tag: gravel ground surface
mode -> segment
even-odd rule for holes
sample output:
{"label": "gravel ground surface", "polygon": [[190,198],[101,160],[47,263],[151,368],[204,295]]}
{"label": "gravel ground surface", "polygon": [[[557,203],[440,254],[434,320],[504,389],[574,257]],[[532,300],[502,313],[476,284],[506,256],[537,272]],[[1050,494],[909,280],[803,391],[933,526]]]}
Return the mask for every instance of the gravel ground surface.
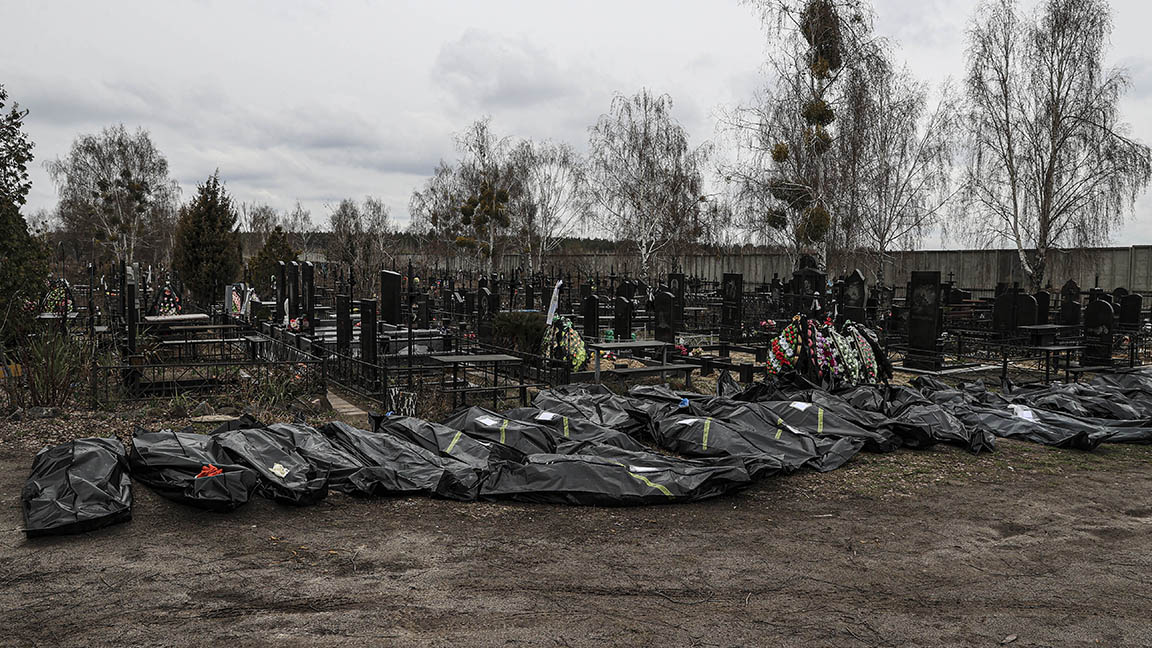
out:
{"label": "gravel ground surface", "polygon": [[1087,454],[1001,440],[995,454],[973,456],[951,447],[861,456],[838,471],[767,480],[743,492],[701,503],[625,509],[452,502],[412,498],[363,500],[334,494],[318,506],[298,510],[259,500],[227,515],[180,507],[136,485],[134,521],[80,536],[27,540],[22,532],[18,496],[36,448],[76,436],[129,434],[133,425],[183,427],[156,407],[107,413],[73,413],[62,419],[0,424],[0,596],[5,646],[515,646],[1152,646],[1152,467],[1152,448],[1108,446]]}

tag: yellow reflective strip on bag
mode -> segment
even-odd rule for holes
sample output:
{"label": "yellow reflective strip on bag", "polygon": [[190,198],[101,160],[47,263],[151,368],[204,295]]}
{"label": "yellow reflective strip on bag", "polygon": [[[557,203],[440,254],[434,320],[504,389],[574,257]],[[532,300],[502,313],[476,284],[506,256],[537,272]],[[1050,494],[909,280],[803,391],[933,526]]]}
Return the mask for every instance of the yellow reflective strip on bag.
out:
{"label": "yellow reflective strip on bag", "polygon": [[457,431],[449,445],[446,449],[444,453],[450,453],[462,435],[462,431]]}
{"label": "yellow reflective strip on bag", "polygon": [[668,497],[674,497],[672,493],[664,486],[653,482],[644,476],[628,470],[628,466],[618,461],[612,460],[608,460],[612,463],[624,467],[630,476],[644,483],[649,486],[658,490]]}
{"label": "yellow reflective strip on bag", "polygon": [[509,420],[505,419],[502,424],[500,430],[500,443],[503,444],[505,443],[506,435],[506,430]]}
{"label": "yellow reflective strip on bag", "polygon": [[672,493],[665,487],[659,484],[653,482],[647,478],[639,474],[635,473],[629,471],[629,475],[641,481],[647,485],[658,490],[668,497],[673,497]]}
{"label": "yellow reflective strip on bag", "polygon": [[818,408],[818,419],[817,434],[819,435],[823,433],[824,421],[824,411],[822,408]]}
{"label": "yellow reflective strip on bag", "polygon": [[711,419],[707,417],[704,421],[704,426],[702,442],[702,449],[707,450]]}
{"label": "yellow reflective strip on bag", "polygon": [[563,436],[567,438],[569,437],[569,421],[568,417],[563,417]]}
{"label": "yellow reflective strip on bag", "polygon": [[783,422],[782,418],[778,418],[777,422],[778,428],[775,437],[776,441],[780,439],[783,431],[782,426]]}

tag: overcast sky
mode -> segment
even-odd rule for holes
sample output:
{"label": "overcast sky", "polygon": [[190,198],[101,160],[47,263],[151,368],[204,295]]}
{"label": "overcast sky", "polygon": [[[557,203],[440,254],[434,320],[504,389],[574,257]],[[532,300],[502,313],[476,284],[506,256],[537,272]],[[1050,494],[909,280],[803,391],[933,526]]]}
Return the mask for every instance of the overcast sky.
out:
{"label": "overcast sky", "polygon": [[[14,100],[31,111],[25,125],[36,145],[30,211],[55,205],[55,190],[41,164],[65,155],[74,137],[117,123],[149,130],[187,196],[217,167],[237,201],[262,201],[284,210],[299,199],[318,223],[326,222],[329,207],[346,197],[380,196],[404,224],[409,196],[442,157],[453,157],[453,134],[487,113],[500,134],[564,140],[584,149],[588,127],[607,109],[614,92],[633,93],[643,86],[673,96],[676,115],[697,141],[714,138],[717,111],[749,100],[760,83],[767,41],[754,10],[733,0],[446,0],[307,2],[173,1],[155,2],[0,0],[0,20],[4,25],[0,78]],[[963,76],[963,33],[977,3],[967,0],[875,0],[878,33],[889,38],[917,76],[934,81]],[[1152,5],[1148,0],[1115,0],[1112,64],[1127,66],[1133,83],[1122,110],[1141,140],[1152,143],[1152,50],[1147,44]],[[1116,244],[1152,244],[1152,198],[1145,195]]]}

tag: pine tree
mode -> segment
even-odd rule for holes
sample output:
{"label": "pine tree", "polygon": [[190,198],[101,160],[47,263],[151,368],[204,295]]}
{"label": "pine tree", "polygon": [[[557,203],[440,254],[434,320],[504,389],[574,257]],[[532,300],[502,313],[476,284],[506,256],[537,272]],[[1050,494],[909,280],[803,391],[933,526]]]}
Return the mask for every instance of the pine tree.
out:
{"label": "pine tree", "polygon": [[272,279],[275,274],[278,261],[290,262],[297,260],[299,252],[292,247],[289,241],[287,233],[280,226],[276,226],[267,238],[263,247],[249,262],[253,286],[258,296],[266,300],[274,291]]}
{"label": "pine tree", "polygon": [[14,105],[6,115],[2,113],[8,94],[0,84],[0,346],[9,342],[31,323],[31,313],[24,309],[25,302],[37,300],[47,273],[46,261],[48,254],[43,243],[29,232],[27,223],[20,211],[30,188],[27,171],[28,164],[32,159],[32,143],[23,131],[23,119],[27,112]]}
{"label": "pine tree", "polygon": [[242,247],[237,225],[238,217],[231,200],[220,181],[218,171],[198,186],[195,198],[181,209],[176,234],[174,256],[174,267],[195,301],[205,307],[222,298],[224,286],[238,278],[242,265]]}

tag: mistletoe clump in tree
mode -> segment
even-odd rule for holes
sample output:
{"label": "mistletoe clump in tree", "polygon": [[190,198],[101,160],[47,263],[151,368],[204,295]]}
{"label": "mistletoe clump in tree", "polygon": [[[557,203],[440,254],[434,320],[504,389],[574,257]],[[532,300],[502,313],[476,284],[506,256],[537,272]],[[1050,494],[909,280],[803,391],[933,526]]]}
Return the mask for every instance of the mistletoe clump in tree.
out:
{"label": "mistletoe clump in tree", "polygon": [[488,236],[492,228],[507,228],[511,223],[507,211],[507,205],[510,197],[508,191],[497,187],[490,182],[483,182],[475,193],[471,194],[460,207],[461,223],[475,235],[462,235],[457,238],[457,246],[467,249],[479,249],[487,256],[491,255],[491,245],[482,241]]}
{"label": "mistletoe clump in tree", "polygon": [[795,260],[814,251],[824,260],[835,250],[851,248],[854,216],[844,199],[855,178],[841,151],[844,141],[856,141],[845,80],[877,49],[871,30],[871,9],[868,0],[747,0],[762,12],[764,23],[773,38],[769,56],[769,79],[751,106],[739,108],[728,119],[739,156],[721,169],[733,192],[731,199],[736,210],[745,215],[744,225],[759,234],[767,244],[780,247]]}
{"label": "mistletoe clump in tree", "polygon": [[831,217],[821,197],[822,179],[821,157],[831,148],[832,138],[829,128],[835,119],[835,113],[825,96],[843,64],[841,30],[836,6],[829,0],[809,0],[800,13],[798,26],[806,44],[807,80],[808,98],[799,108],[804,127],[799,139],[803,147],[802,154],[792,156],[788,142],[779,142],[773,147],[772,156],[780,175],[770,186],[771,195],[794,213],[791,220],[778,211],[771,215],[769,224],[779,229],[792,223],[795,240],[802,245],[816,245],[823,241],[831,226]]}

